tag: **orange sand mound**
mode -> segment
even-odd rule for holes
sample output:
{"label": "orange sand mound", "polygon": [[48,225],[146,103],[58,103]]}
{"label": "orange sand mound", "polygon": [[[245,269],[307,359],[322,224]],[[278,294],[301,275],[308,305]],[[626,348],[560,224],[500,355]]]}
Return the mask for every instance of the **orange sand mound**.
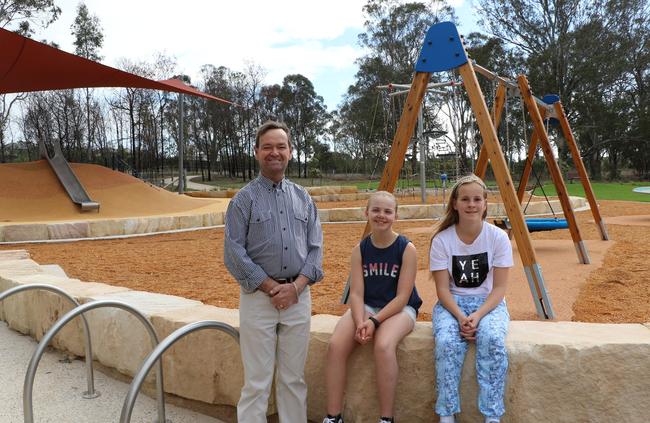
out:
{"label": "orange sand mound", "polygon": [[34,222],[39,221],[82,220],[176,214],[201,209],[212,211],[225,210],[227,200],[193,198],[172,193],[144,182],[131,176],[101,166],[88,164],[71,164],[73,170],[92,199],[100,203],[100,212],[80,212],[80,208],[70,200],[47,161],[40,160],[35,162],[8,164],[0,164],[0,222]]}

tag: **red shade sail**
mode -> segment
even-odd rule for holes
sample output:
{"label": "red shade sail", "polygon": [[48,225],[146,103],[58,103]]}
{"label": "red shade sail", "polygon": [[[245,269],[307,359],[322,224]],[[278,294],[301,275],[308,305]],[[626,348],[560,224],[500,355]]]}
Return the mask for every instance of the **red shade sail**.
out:
{"label": "red shade sail", "polygon": [[156,81],[98,63],[33,40],[7,30],[0,28],[0,94],[76,88],[103,87],[125,87],[155,89],[198,96],[228,104],[235,104],[227,100],[204,93],[176,79]]}

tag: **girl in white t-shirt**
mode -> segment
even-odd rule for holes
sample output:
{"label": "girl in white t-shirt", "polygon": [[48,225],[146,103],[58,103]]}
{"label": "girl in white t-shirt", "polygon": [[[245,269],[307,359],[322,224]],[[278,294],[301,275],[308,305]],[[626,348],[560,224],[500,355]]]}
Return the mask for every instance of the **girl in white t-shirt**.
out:
{"label": "girl in white t-shirt", "polygon": [[487,213],[487,189],[482,180],[473,174],[459,179],[452,189],[445,215],[433,235],[430,252],[430,268],[435,283],[439,302],[434,306],[432,319],[435,339],[436,381],[438,396],[435,408],[441,423],[454,423],[454,414],[460,413],[459,385],[464,358],[470,342],[476,342],[476,370],[479,387],[479,410],[485,417],[485,423],[499,422],[505,411],[503,398],[508,364],[508,358],[505,343],[509,320],[509,316],[504,299],[509,269],[513,264],[511,244],[506,232],[485,221]]}

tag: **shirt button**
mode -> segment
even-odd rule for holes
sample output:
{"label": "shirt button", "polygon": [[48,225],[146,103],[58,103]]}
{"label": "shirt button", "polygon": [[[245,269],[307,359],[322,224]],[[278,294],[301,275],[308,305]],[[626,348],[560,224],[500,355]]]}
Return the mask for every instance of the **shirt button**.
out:
{"label": "shirt button", "polygon": [[283,269],[285,270],[288,268],[285,266],[283,266]]}
{"label": "shirt button", "polygon": [[280,214],[283,214],[283,211],[280,211]]}
{"label": "shirt button", "polygon": [[287,230],[285,229],[287,228],[283,228],[283,231]]}
{"label": "shirt button", "polygon": [[288,250],[288,246],[287,248],[285,245],[284,250]]}

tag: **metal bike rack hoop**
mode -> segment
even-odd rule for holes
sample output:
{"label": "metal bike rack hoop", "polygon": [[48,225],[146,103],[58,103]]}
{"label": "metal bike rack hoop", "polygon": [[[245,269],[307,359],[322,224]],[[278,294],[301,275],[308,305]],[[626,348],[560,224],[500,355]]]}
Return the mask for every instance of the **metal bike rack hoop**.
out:
{"label": "metal bike rack hoop", "polygon": [[216,329],[224,332],[230,335],[239,343],[239,332],[230,325],[216,321],[208,320],[188,324],[180,328],[173,332],[162,341],[155,348],[144,361],[139,371],[133,379],[128,393],[123,405],[120,419],[120,423],[130,423],[132,411],[138,394],[141,388],[143,382],[151,368],[156,362],[161,363],[160,358],[165,351],[181,338],[195,331],[206,329]]}
{"label": "metal bike rack hoop", "polygon": [[[147,330],[150,336],[154,350],[158,344],[158,338],[152,325],[146,317],[139,311],[133,307],[123,302],[108,300],[101,300],[88,303],[77,307],[66,314],[44,335],[30,361],[26,375],[23,390],[23,401],[24,423],[33,423],[34,419],[33,414],[33,387],[36,370],[47,346],[51,340],[66,324],[77,316],[94,309],[108,307],[122,309],[129,312],[140,320]],[[156,387],[157,391],[158,413],[159,422],[165,422],[162,363],[159,362],[157,368]]]}
{"label": "metal bike rack hoop", "polygon": [[[85,339],[85,359],[87,379],[87,391],[82,393],[83,398],[90,399],[96,398],[100,396],[99,392],[95,390],[94,383],[94,377],[92,361],[93,355],[89,327],[86,317],[81,315]],[[62,289],[52,285],[44,284],[29,284],[15,287],[0,293],[0,301],[20,292],[32,290],[42,290],[52,292],[58,294],[68,300],[73,306],[73,308],[80,306],[78,301]]]}

